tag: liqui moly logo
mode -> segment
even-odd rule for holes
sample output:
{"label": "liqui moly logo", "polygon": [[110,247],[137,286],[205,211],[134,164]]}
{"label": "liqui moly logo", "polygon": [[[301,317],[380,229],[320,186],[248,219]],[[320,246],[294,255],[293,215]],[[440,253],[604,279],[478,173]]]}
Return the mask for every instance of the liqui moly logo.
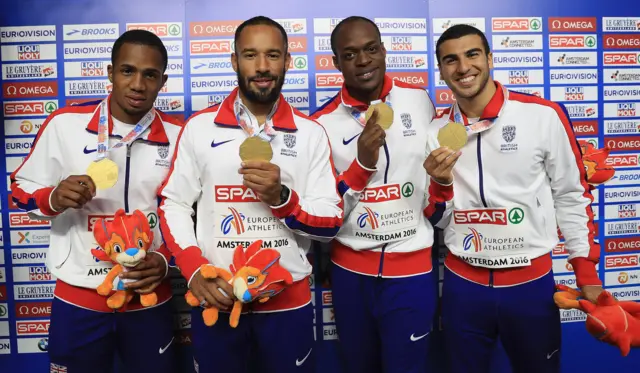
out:
{"label": "liqui moly logo", "polygon": [[616,104],[616,108],[617,116],[620,117],[633,117],[637,116],[636,105],[635,103],[618,103]]}
{"label": "liqui moly logo", "polygon": [[621,219],[628,218],[633,218],[637,217],[636,205],[634,204],[622,204],[617,206],[617,218]]}
{"label": "liqui moly logo", "polygon": [[41,58],[40,45],[34,44],[32,45],[20,45],[16,48],[18,48],[18,60],[38,60]]}
{"label": "liqui moly logo", "polygon": [[525,70],[513,70],[509,71],[509,84],[529,84],[529,71]]}
{"label": "liqui moly logo", "polygon": [[565,100],[570,101],[583,101],[585,96],[584,93],[584,87],[565,87]]}
{"label": "liqui moly logo", "polygon": [[85,77],[106,76],[105,71],[106,73],[106,66],[105,62],[101,61],[85,61],[80,63],[80,76]]}

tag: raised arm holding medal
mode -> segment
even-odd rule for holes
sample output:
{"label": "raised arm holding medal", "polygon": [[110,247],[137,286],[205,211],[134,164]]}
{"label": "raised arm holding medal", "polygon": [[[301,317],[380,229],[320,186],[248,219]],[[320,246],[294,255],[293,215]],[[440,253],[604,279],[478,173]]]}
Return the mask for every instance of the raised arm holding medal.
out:
{"label": "raised arm holding medal", "polygon": [[[327,241],[335,236],[343,221],[342,201],[337,191],[329,141],[321,126],[288,104],[281,92],[291,57],[288,51],[288,37],[283,27],[274,20],[260,16],[244,22],[236,30],[234,51],[231,61],[238,78],[238,87],[220,104],[195,113],[187,122],[182,132],[172,170],[159,194],[162,199],[160,218],[163,233],[190,290],[201,304],[192,311],[192,332],[194,363],[200,373],[227,372],[247,373],[247,360],[253,358],[260,359],[260,369],[272,372],[313,372],[315,368],[313,313],[309,283],[311,266],[306,257],[313,239]],[[269,268],[279,266],[280,273],[289,273],[294,282],[264,302],[241,298],[245,312],[234,329],[230,324],[229,305],[236,300],[233,288],[222,279],[206,279],[200,269],[210,264],[227,270],[237,260],[236,249],[240,244],[244,249],[262,239],[262,249],[273,249],[278,257],[256,269],[261,273],[251,277],[250,288],[258,288],[279,280]],[[205,321],[202,307],[219,308],[218,319],[214,324]],[[194,230],[192,205],[197,202],[197,218]]]}
{"label": "raised arm holding medal", "polygon": [[[51,220],[50,246],[47,252],[47,268],[57,279],[53,301],[49,337],[49,356],[53,368],[77,372],[110,373],[115,354],[119,355],[127,372],[149,371],[173,373],[173,316],[170,303],[171,285],[167,276],[171,253],[163,244],[157,221],[157,190],[167,175],[181,123],[154,108],[154,102],[166,81],[167,51],[161,40],[150,31],[132,30],[124,33],[114,43],[108,75],[114,89],[105,99],[80,105],[61,108],[49,116],[40,129],[27,160],[12,174],[12,196],[17,205],[35,218]],[[98,246],[93,232],[97,218],[111,219],[119,209],[130,215],[139,210],[148,217],[154,238],[143,260],[134,267],[128,268],[114,284],[114,290],[122,283],[125,289],[147,294],[153,291],[157,297],[156,305],[144,307],[137,296],[122,308],[109,308],[106,297],[96,291],[113,267],[113,263],[96,259],[90,251]],[[133,256],[138,255],[136,248],[122,247],[123,243],[113,239],[110,244],[114,251]],[[140,359],[141,355],[155,357],[151,359]]]}
{"label": "raised arm holding medal", "polygon": [[437,41],[436,52],[441,78],[453,92],[457,101],[431,124],[429,143],[431,161],[444,163],[452,152],[461,151],[455,166],[436,169],[446,172],[431,176],[453,186],[453,200],[448,203],[438,226],[444,230],[444,240],[449,252],[446,258],[442,294],[442,320],[448,373],[489,373],[493,348],[500,338],[515,373],[560,373],[561,341],[560,313],[554,302],[555,283],[552,268],[551,252],[558,243],[558,226],[565,238],[565,245],[577,282],[588,300],[594,301],[603,288],[595,270],[600,251],[594,240],[595,232],[590,204],[592,199],[586,180],[581,154],[565,111],[561,105],[538,97],[511,91],[491,78],[493,59],[486,36],[479,30],[469,25],[456,25],[447,29]]}
{"label": "raised arm holding medal", "polygon": [[424,88],[392,79],[386,72],[386,51],[376,23],[367,18],[355,16],[346,18],[335,27],[331,37],[334,64],[344,77],[344,85],[334,98],[313,114],[328,133],[332,146],[336,167],[340,172],[337,187],[345,202],[345,224],[331,245],[331,280],[334,308],[345,372],[356,373],[384,372],[388,373],[429,372],[428,348],[437,302],[437,271],[433,271],[431,252],[434,236],[433,224],[437,222],[446,202],[451,198],[452,184],[443,176],[451,167],[448,162],[457,159],[451,156],[442,166],[440,183],[427,184],[427,174],[423,168],[429,126],[435,114],[433,103]]}

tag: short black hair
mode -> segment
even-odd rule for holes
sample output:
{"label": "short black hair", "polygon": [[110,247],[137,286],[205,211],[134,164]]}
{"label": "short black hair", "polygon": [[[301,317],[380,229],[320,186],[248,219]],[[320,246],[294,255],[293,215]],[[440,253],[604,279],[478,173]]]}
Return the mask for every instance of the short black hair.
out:
{"label": "short black hair", "polygon": [[437,41],[436,46],[436,52],[437,62],[440,63],[440,58],[439,49],[441,44],[449,40],[458,39],[465,36],[472,35],[478,35],[482,40],[486,55],[490,54],[490,47],[487,39],[483,32],[477,28],[470,25],[464,24],[459,24],[450,27],[441,35]]}
{"label": "short black hair", "polygon": [[161,54],[163,61],[163,73],[166,69],[168,64],[168,55],[166,47],[158,36],[149,31],[139,29],[135,29],[124,32],[115,42],[112,49],[111,62],[115,67],[115,62],[122,46],[127,43],[130,44],[146,45],[157,49]]}
{"label": "short black hair", "polygon": [[365,17],[359,16],[350,16],[340,21],[335,27],[331,34],[330,41],[332,51],[336,57],[338,54],[336,50],[337,37],[340,30],[344,25],[352,22],[361,21],[366,22],[372,25],[375,29],[381,42],[381,34],[377,24],[373,21]]}
{"label": "short black hair", "polygon": [[264,16],[256,16],[245,21],[239,25],[235,32],[234,41],[234,50],[236,47],[241,33],[246,27],[251,26],[264,25],[271,26],[277,28],[280,32],[283,38],[284,44],[284,53],[286,54],[288,51],[288,37],[286,31],[282,25],[274,20],[268,17]]}

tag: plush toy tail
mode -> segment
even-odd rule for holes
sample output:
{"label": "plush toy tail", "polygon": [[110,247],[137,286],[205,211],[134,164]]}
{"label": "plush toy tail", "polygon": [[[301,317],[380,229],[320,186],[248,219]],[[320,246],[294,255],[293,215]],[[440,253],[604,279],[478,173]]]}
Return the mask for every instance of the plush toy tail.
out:
{"label": "plush toy tail", "polygon": [[556,285],[556,289],[558,290],[554,295],[554,301],[560,309],[581,309],[580,302],[579,304],[578,299],[581,295],[581,292],[563,285]]}
{"label": "plush toy tail", "polygon": [[236,328],[238,325],[242,310],[242,302],[238,301],[235,301],[231,312],[230,317],[229,323],[232,328]]}

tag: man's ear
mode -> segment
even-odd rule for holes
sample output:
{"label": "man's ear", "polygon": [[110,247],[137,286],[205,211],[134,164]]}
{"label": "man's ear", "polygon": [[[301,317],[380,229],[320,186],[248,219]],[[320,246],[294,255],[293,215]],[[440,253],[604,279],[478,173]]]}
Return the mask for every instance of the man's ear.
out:
{"label": "man's ear", "polygon": [[289,69],[291,62],[291,56],[289,52],[287,52],[285,56],[285,71],[286,73]]}
{"label": "man's ear", "polygon": [[232,52],[231,57],[231,61],[233,70],[237,73],[238,69],[238,65],[237,56],[235,52]]}

